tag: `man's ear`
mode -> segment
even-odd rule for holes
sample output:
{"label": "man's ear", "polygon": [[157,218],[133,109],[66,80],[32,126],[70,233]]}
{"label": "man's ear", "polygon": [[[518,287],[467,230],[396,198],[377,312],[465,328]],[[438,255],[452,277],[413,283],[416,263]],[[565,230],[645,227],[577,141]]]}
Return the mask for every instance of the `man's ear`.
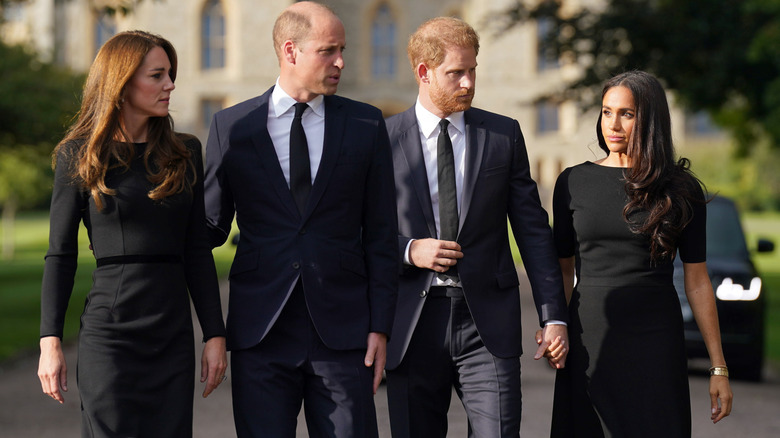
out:
{"label": "man's ear", "polygon": [[296,46],[294,42],[290,40],[286,40],[282,45],[281,51],[284,61],[290,64],[296,64]]}
{"label": "man's ear", "polygon": [[425,63],[421,63],[416,66],[415,73],[419,82],[424,83],[430,83],[430,75],[431,71],[428,68]]}

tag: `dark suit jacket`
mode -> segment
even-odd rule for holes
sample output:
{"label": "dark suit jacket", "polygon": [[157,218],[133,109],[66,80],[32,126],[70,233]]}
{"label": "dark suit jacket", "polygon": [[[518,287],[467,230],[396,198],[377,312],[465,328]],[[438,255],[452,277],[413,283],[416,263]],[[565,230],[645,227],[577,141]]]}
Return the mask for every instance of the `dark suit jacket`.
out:
{"label": "dark suit jacket", "polygon": [[[466,162],[457,242],[461,245],[464,256],[458,263],[458,271],[466,300],[484,344],[493,355],[500,357],[513,357],[522,354],[521,337],[520,304],[517,274],[510,249],[507,226],[508,218],[532,286],[540,322],[552,319],[567,321],[567,312],[560,271],[546,212],[541,205],[535,182],[531,178],[525,145],[517,120],[473,108],[465,111],[466,137]],[[437,238],[417,119],[413,107],[387,120],[393,156],[399,224],[398,256],[401,263],[409,239]],[[394,337],[388,346],[387,369],[394,369],[402,360],[422,309],[434,272],[430,270],[404,265],[400,279],[397,308],[393,326]]]}
{"label": "dark suit jacket", "polygon": [[339,350],[365,348],[368,332],[390,333],[397,293],[396,222],[391,156],[385,125],[379,110],[369,105],[336,96],[325,96],[325,121],[323,154],[304,215],[300,214],[286,182],[266,126],[271,93],[271,89],[262,95],[221,111],[214,116],[208,139],[205,185],[206,215],[213,247],[226,241],[235,214],[241,235],[230,273],[230,292],[227,332],[228,348],[232,350],[252,347],[262,340],[281,311],[292,285],[301,277],[309,313],[323,342],[330,348]]}

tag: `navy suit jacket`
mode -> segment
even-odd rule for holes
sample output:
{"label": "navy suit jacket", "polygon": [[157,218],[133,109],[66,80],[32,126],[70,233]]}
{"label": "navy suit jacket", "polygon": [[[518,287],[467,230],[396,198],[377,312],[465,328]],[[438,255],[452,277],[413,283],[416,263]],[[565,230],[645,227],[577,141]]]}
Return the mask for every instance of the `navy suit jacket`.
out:
{"label": "navy suit jacket", "polygon": [[385,124],[379,110],[369,105],[336,96],[324,97],[325,119],[323,154],[305,212],[299,213],[282,171],[266,125],[272,88],[262,95],[221,111],[214,116],[208,138],[205,189],[206,213],[212,247],[225,243],[235,215],[241,235],[230,273],[230,293],[227,322],[227,343],[230,350],[249,348],[260,342],[275,322],[293,287],[300,277],[311,319],[323,342],[330,348],[339,350],[365,348],[369,331],[390,334],[396,300],[398,263],[396,258],[397,230],[391,155]]}
{"label": "navy suit jacket", "polygon": [[[529,165],[524,140],[517,120],[473,108],[465,112],[466,161],[457,242],[461,245],[464,256],[458,263],[458,272],[466,300],[479,333],[488,350],[497,357],[514,357],[522,354],[519,285],[518,278],[511,252],[507,226],[508,219],[531,284],[540,322],[552,319],[568,321],[561,275],[546,212],[541,205],[536,185],[530,176]],[[409,239],[437,238],[426,168],[415,111],[414,107],[387,119],[394,166],[399,231],[397,255],[401,264]],[[393,326],[394,338],[389,342],[387,369],[393,369],[399,365],[407,349],[435,271],[404,265],[400,277],[397,308]]]}

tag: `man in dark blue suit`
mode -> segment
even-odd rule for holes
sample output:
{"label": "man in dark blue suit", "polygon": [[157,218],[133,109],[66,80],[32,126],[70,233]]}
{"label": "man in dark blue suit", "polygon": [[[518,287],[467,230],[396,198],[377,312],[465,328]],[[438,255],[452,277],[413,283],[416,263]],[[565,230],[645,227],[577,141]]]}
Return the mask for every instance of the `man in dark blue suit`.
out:
{"label": "man in dark blue suit", "polygon": [[342,69],[345,34],[343,24],[330,9],[313,2],[295,2],[277,18],[273,33],[275,49],[280,63],[280,75],[275,86],[262,95],[215,114],[207,142],[206,199],[207,218],[214,247],[225,243],[235,215],[241,234],[231,271],[227,342],[231,357],[234,416],[238,437],[294,437],[298,413],[303,404],[311,437],[373,437],[378,436],[373,396],[381,379],[397,294],[398,263],[395,255],[397,229],[391,156],[385,124],[378,108],[335,96]]}
{"label": "man in dark blue suit", "polygon": [[437,18],[424,23],[409,39],[408,54],[419,87],[418,102],[407,111],[387,119],[394,164],[399,227],[398,258],[403,265],[392,339],[388,346],[387,379],[391,427],[394,438],[414,437],[429,438],[446,437],[448,410],[453,386],[460,397],[469,419],[469,437],[519,437],[521,412],[520,369],[521,342],[521,314],[517,272],[511,254],[507,226],[508,217],[532,287],[540,323],[544,327],[535,359],[545,356],[554,368],[565,364],[567,334],[566,325],[567,313],[561,275],[546,213],[541,206],[535,182],[531,179],[525,145],[518,121],[471,107],[480,39],[467,23],[453,18]]}

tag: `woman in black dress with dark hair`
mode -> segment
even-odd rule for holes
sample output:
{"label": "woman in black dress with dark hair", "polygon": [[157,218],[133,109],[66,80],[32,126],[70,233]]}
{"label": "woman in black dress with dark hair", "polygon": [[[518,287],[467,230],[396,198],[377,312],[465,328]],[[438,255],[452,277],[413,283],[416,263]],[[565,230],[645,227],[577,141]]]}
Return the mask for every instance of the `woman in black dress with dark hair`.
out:
{"label": "woman in black dress with dark hair", "polygon": [[681,309],[673,283],[673,259],[679,251],[684,267],[686,293],[712,360],[710,391],[712,402],[711,420],[716,423],[730,413],[732,398],[721,344],[714,295],[705,263],[706,201],[699,181],[690,173],[688,159],[675,160],[668,103],[659,81],[645,72],[631,71],[612,78],[603,88],[601,113],[596,127],[599,144],[608,157],[566,169],[557,180],[554,195],[554,233],[570,306],[570,347],[566,368],[557,371],[552,426],[553,437],[690,437],[691,415]]}
{"label": "woman in black dress with dark hair", "polygon": [[168,106],[176,75],[176,52],[167,40],[145,32],[133,31],[115,35],[101,48],[87,78],[79,117],[55,150],[55,179],[51,205],[49,245],[43,275],[39,376],[43,391],[62,404],[67,385],[67,369],[61,345],[64,318],[73,286],[77,262],[77,235],[80,221],[86,225],[97,265],[80,323],[77,376],[82,408],[82,435],[86,437],[191,437],[195,363],[190,296],[204,334],[201,381],[206,383],[204,398],[222,382],[226,367],[225,336],[216,272],[206,233],[203,193],[203,175],[200,143],[195,137],[174,133]]}

